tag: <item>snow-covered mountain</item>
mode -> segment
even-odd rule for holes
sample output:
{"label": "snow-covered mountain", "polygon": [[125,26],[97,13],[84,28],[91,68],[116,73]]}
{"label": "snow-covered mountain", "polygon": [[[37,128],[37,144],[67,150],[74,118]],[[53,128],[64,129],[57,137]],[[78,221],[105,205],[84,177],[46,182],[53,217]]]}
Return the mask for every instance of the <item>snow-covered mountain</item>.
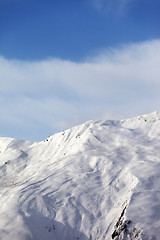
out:
{"label": "snow-covered mountain", "polygon": [[155,112],[150,114],[130,119],[119,121],[90,121],[84,124],[62,132],[52,135],[47,139],[41,142],[31,142],[8,138],[0,138],[0,240],[109,240],[132,239],[155,240],[160,240],[160,112]]}

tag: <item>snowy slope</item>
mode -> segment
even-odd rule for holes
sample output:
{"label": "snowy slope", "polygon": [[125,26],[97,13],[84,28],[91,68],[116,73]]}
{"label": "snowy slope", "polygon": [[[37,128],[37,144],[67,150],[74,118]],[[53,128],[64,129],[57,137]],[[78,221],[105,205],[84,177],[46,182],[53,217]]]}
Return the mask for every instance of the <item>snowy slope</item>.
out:
{"label": "snowy slope", "polygon": [[155,112],[150,114],[131,119],[119,121],[90,121],[84,124],[51,136],[44,141],[35,143],[14,139],[4,138],[0,138],[0,240],[95,240],[142,239],[147,240],[160,239],[160,112]]}

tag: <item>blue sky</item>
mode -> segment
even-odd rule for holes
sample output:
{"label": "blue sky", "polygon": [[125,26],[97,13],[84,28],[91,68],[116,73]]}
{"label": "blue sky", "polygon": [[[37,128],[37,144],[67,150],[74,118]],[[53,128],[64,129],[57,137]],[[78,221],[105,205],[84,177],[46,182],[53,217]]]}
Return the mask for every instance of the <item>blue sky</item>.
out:
{"label": "blue sky", "polygon": [[[99,49],[118,45],[123,43],[142,41],[160,37],[160,29],[159,31],[160,21],[159,13],[160,7],[160,2],[157,0],[98,0],[42,0],[1,0],[0,3],[0,53],[7,58],[11,59],[14,58],[24,60],[32,60],[43,59],[49,57],[54,57],[76,61],[80,61],[89,54],[92,54]],[[110,10],[108,9],[110,5]]]}
{"label": "blue sky", "polygon": [[62,130],[91,119],[102,118],[124,118],[160,109],[160,98],[158,92],[160,74],[159,70],[160,54],[160,0],[67,0],[0,0],[0,109],[1,113],[0,126],[0,136],[13,137],[34,140],[40,140],[55,132]]}

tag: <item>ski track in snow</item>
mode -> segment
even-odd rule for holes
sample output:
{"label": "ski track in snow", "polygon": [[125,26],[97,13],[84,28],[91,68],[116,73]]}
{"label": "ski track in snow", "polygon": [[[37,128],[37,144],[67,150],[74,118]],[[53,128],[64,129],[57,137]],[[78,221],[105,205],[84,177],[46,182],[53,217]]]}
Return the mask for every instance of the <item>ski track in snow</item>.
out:
{"label": "ski track in snow", "polygon": [[1,204],[0,213],[0,240],[95,240],[112,240],[129,239],[158,240],[160,235],[160,176],[159,172],[160,166],[160,112],[154,112],[154,113],[127,120],[117,121],[90,121],[84,124],[57,134],[52,135],[47,139],[41,142],[32,142],[8,138],[0,138],[0,200]]}

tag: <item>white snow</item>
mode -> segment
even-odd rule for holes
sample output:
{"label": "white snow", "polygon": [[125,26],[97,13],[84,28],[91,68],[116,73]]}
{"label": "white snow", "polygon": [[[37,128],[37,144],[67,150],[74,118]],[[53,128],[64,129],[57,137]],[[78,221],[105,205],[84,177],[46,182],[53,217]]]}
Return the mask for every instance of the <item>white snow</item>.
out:
{"label": "white snow", "polygon": [[105,239],[124,240],[131,239],[158,240],[160,235],[160,116],[160,112],[155,112],[150,114],[130,119],[119,121],[90,121],[84,124],[54,135],[43,141],[34,143],[26,141],[8,138],[0,138],[0,240],[88,240]]}

